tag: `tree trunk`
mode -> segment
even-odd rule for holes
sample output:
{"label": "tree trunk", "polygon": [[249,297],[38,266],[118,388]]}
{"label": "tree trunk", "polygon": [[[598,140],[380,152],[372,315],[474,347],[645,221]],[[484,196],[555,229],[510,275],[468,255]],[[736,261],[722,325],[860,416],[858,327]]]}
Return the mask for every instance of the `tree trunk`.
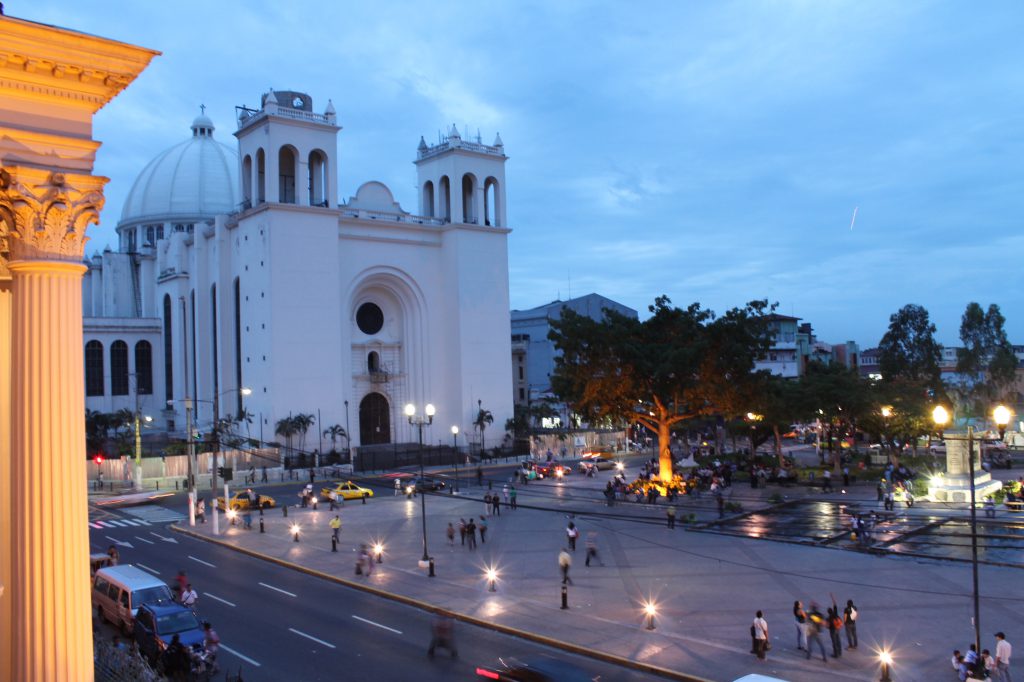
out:
{"label": "tree trunk", "polygon": [[672,458],[670,446],[670,427],[666,420],[661,420],[658,424],[659,467],[659,478],[663,483],[667,483],[672,480],[673,473],[672,466]]}
{"label": "tree trunk", "polygon": [[785,466],[782,448],[782,439],[780,429],[778,425],[774,425],[773,428],[775,443],[775,449],[778,461],[779,468],[784,468]]}

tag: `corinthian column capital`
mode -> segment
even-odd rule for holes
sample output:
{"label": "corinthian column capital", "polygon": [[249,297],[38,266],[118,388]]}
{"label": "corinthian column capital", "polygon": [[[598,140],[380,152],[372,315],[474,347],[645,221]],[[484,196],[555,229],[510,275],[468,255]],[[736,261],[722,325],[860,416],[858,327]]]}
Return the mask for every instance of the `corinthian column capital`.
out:
{"label": "corinthian column capital", "polygon": [[102,190],[108,178],[84,174],[68,173],[30,167],[9,166],[0,170],[0,275],[7,268],[4,261],[31,260],[62,260],[78,262],[83,260],[87,226],[98,221],[104,201]]}

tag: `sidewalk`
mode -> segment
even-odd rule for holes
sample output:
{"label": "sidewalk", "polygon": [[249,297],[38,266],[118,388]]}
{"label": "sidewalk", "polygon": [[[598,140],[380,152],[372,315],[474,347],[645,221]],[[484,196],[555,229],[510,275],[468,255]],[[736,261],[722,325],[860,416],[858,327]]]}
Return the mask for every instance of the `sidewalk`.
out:
{"label": "sidewalk", "polygon": [[[419,500],[383,493],[366,504],[351,501],[338,511],[343,523],[338,553],[331,553],[328,505],[320,504],[318,511],[289,507],[287,519],[280,508],[266,511],[262,535],[256,513],[252,532],[229,526],[219,540],[237,548],[410,599],[435,605],[484,622],[531,632],[584,649],[713,680],[732,680],[753,671],[795,681],[829,679],[869,680],[878,678],[877,646],[892,649],[895,681],[950,679],[948,657],[953,648],[966,649],[971,636],[970,565],[817,548],[666,528],[664,507],[604,506],[599,493],[610,474],[604,472],[595,479],[573,476],[562,485],[545,481],[518,488],[519,509],[488,518],[488,540],[474,551],[461,546],[457,531],[454,548],[447,545],[446,524],[484,513],[483,488],[464,488],[462,496],[430,495],[426,499],[429,553],[435,558],[436,578],[417,566],[423,551]],[[841,605],[852,598],[858,607],[860,647],[838,659],[807,661],[797,649],[791,610],[794,599],[829,606],[832,591]],[[994,649],[991,633],[1004,629],[1013,644],[1021,632],[1019,612],[1023,602],[1019,569],[981,566],[983,646]],[[561,610],[557,553],[566,544],[565,529],[569,512],[582,531],[572,565],[567,610]],[[757,609],[765,611],[773,647],[767,664],[758,664],[750,653],[749,626]],[[370,577],[353,574],[359,544],[379,541],[385,545],[383,560]],[[584,566],[586,537],[595,531],[603,565]],[[649,599],[658,605],[654,630],[646,629],[642,605]],[[489,592],[484,571],[491,565],[499,572],[495,592]],[[704,499],[699,520],[716,518],[713,499]],[[182,529],[209,538],[213,524]],[[300,543],[292,541],[291,524],[300,526]],[[277,498],[279,502],[294,499],[287,488]]]}

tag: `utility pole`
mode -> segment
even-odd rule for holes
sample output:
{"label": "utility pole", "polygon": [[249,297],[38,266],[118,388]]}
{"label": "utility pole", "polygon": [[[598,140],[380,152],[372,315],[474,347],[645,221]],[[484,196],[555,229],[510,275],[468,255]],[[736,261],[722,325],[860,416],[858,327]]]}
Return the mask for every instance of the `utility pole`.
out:
{"label": "utility pole", "polygon": [[189,526],[195,526],[196,490],[195,483],[196,458],[194,431],[192,420],[192,416],[193,402],[192,398],[185,398],[186,426],[188,441],[187,447],[188,451],[188,472]]}
{"label": "utility pole", "polygon": [[[219,394],[215,394],[213,404],[213,425],[215,441],[212,457],[211,488],[212,492],[211,507],[213,526],[213,532],[214,536],[219,536],[219,528],[218,509],[216,501],[217,493],[218,457],[221,446],[221,437],[220,430],[221,426],[219,414]],[[228,500],[225,494],[225,512],[228,508]]]}

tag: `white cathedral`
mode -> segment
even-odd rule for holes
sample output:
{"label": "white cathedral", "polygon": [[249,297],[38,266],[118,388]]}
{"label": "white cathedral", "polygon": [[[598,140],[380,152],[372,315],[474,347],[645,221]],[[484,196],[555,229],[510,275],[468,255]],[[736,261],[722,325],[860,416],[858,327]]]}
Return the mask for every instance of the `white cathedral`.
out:
{"label": "white cathedral", "polygon": [[324,113],[314,113],[312,99],[302,92],[268,92],[258,109],[237,108],[237,151],[215,140],[213,122],[203,114],[192,122],[190,138],[160,154],[142,170],[128,196],[118,226],[119,248],[89,258],[83,289],[86,399],[88,409],[109,412],[125,408],[154,418],[158,429],[184,434],[186,398],[194,400],[196,425],[202,431],[214,422],[215,404],[221,416],[252,414],[251,437],[272,441],[277,420],[299,412],[321,416],[311,431],[338,424],[347,429],[352,447],[418,440],[402,409],[408,403],[437,407],[432,429],[424,432],[424,441],[450,443],[451,425],[468,435],[480,405],[502,426],[513,410],[507,242],[505,155],[500,135],[491,146],[463,138],[455,127],[433,147],[421,140],[416,151],[418,213],[405,212],[382,182],[365,182],[348,201],[338,203],[337,113],[329,102]]}

